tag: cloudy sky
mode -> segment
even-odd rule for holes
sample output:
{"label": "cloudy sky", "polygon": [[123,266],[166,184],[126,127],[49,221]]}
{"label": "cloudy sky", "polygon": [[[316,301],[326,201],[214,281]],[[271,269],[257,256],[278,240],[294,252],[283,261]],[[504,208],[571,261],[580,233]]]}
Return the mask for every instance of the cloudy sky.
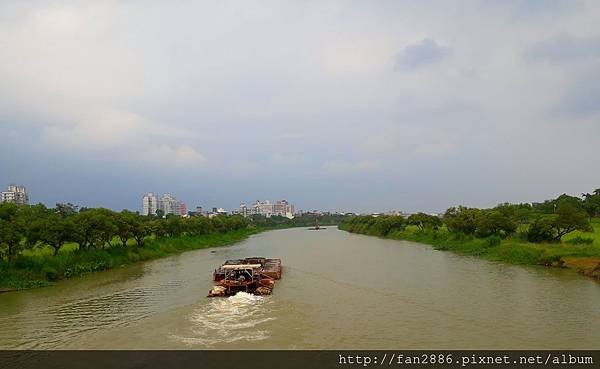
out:
{"label": "cloudy sky", "polygon": [[383,1],[40,1],[0,1],[0,187],[14,182],[28,186],[33,202],[72,202],[87,206],[139,209],[144,191],[171,192],[191,206],[234,208],[241,201],[286,198],[302,209],[440,211],[453,205],[491,206],[502,201],[536,201],[564,193],[578,194],[600,188],[600,3],[594,0]]}

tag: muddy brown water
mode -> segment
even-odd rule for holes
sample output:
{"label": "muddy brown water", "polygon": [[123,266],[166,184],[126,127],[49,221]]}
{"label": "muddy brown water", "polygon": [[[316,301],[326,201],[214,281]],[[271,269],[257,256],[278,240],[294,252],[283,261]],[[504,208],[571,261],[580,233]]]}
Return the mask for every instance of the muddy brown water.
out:
{"label": "muddy brown water", "polygon": [[[435,250],[424,245],[351,234],[329,227],[321,231],[294,229],[265,232],[230,247],[199,250],[62,282],[52,287],[0,294],[0,348],[5,349],[294,349],[368,349],[600,349],[600,284],[568,270],[507,265]],[[248,256],[281,257],[284,265],[283,278],[277,282],[273,296],[263,297],[241,294],[228,298],[206,298],[213,269],[227,259]]]}

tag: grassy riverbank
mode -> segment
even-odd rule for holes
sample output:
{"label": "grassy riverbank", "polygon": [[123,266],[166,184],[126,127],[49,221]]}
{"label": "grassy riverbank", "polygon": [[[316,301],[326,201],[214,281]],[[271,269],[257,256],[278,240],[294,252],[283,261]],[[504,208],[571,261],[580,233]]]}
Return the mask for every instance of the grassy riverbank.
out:
{"label": "grassy riverbank", "polygon": [[[409,226],[401,230],[392,230],[384,238],[413,241],[430,245],[436,249],[450,251],[464,255],[478,256],[489,260],[505,262],[513,264],[538,265],[569,267],[575,268],[583,274],[600,279],[600,219],[592,220],[593,232],[576,232],[564,237],[561,243],[533,243],[524,241],[516,236],[501,239],[496,237],[482,238],[449,232],[446,227],[442,227],[437,230],[428,229],[422,230],[414,226]],[[572,244],[567,242],[577,237],[594,238],[593,244]],[[341,224],[340,229],[350,231],[347,224]],[[353,233],[369,234],[368,229]]]}
{"label": "grassy riverbank", "polygon": [[82,250],[66,247],[62,252],[55,256],[48,250],[43,249],[38,252],[25,254],[20,256],[10,264],[6,261],[0,261],[0,291],[38,287],[45,286],[62,279],[70,278],[89,273],[124,266],[141,261],[155,259],[191,250],[230,245],[262,231],[262,228],[250,227],[228,232],[219,232],[196,236],[190,235],[183,235],[176,237],[151,238],[141,247],[131,244],[126,247],[118,245],[108,248],[99,250],[95,249]]}

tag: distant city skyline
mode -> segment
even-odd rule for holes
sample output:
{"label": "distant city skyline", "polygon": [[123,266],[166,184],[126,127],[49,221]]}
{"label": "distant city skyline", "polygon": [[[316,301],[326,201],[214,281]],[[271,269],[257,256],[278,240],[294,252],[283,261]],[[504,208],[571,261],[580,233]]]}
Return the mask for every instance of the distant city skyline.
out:
{"label": "distant city skyline", "polygon": [[[195,204],[188,205],[188,203],[167,192],[160,195],[154,192],[148,192],[144,193],[138,205],[130,208],[120,207],[112,207],[104,205],[93,205],[83,204],[70,200],[52,202],[30,201],[30,194],[24,185],[9,184],[6,191],[1,191],[0,202],[14,202],[18,204],[31,204],[42,203],[49,207],[53,207],[58,203],[71,203],[79,207],[96,207],[107,208],[117,211],[125,210],[137,212],[143,215],[156,214],[156,210],[161,210],[165,214],[172,214],[183,215],[191,212],[235,214],[246,215],[257,214],[269,216],[274,215],[286,216],[290,214],[296,214],[316,212],[370,214],[382,214],[393,215],[397,214],[408,215],[419,212],[430,214],[443,214],[447,208],[436,211],[428,211],[420,209],[392,208],[390,207],[372,210],[358,210],[350,208],[338,209],[329,209],[321,207],[297,207],[286,200],[278,200],[274,202],[267,200],[257,200],[249,205],[244,202],[239,202],[237,207],[210,206]],[[520,203],[530,203],[542,202],[550,198],[536,200],[524,201]],[[593,192],[588,190],[578,194],[566,194],[579,197],[584,193]],[[489,206],[491,207],[507,201],[500,201]],[[247,208],[247,212],[242,211],[243,206]],[[235,200],[229,200],[225,203],[230,203]]]}
{"label": "distant city skyline", "polygon": [[197,205],[236,208],[243,199],[289,199],[302,209],[377,212],[388,210],[439,212],[456,205],[488,207],[507,201],[512,203],[542,201],[565,193],[576,195],[600,188],[600,156],[596,145],[600,140],[600,2],[591,0],[505,1],[469,0],[468,5],[440,0],[403,2],[353,2],[337,0],[326,2],[155,2],[151,7],[142,2],[87,2],[38,0],[34,2],[0,1],[0,128],[0,182],[25,184],[33,202],[70,202],[89,207],[140,210],[140,195],[152,189],[167,189],[193,208]]}

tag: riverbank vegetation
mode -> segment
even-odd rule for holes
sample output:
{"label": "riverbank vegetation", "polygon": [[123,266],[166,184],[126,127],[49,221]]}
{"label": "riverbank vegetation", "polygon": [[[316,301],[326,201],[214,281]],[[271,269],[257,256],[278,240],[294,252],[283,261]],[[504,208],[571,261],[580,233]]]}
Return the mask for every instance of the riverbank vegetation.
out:
{"label": "riverbank vegetation", "polygon": [[144,260],[153,259],[189,250],[226,245],[236,242],[262,230],[241,216],[196,217],[184,218],[169,216],[165,218],[145,217],[128,211],[116,212],[106,209],[80,209],[70,204],[59,204],[52,209],[40,204],[31,206],[21,206],[8,203],[0,205],[0,289],[8,290],[46,285],[50,282],[91,272],[113,268]]}
{"label": "riverbank vegetation", "polygon": [[331,225],[340,223],[345,216],[325,214],[307,214],[290,219],[276,216],[268,218],[258,215],[247,218],[236,215],[221,215],[213,217],[197,216],[184,218],[172,215],[166,217],[144,216],[128,211],[116,212],[102,208],[80,208],[71,204],[57,204],[55,208],[48,208],[42,204],[30,205],[0,204],[0,291],[43,286],[55,281],[88,273],[122,266],[140,261],[154,259],[189,250],[227,245],[237,242],[251,235],[265,230],[315,225],[315,223]]}
{"label": "riverbank vegetation", "polygon": [[339,228],[350,232],[395,239],[409,240],[429,244],[437,249],[450,251],[518,264],[531,264],[576,267],[581,273],[600,279],[600,189],[590,194],[585,194],[581,197],[562,195],[557,198],[539,203],[512,204],[504,203],[490,209],[471,208],[460,206],[451,208],[441,215],[418,213],[405,217],[400,215],[390,216],[359,216],[348,219],[341,223]]}
{"label": "riverbank vegetation", "polygon": [[297,215],[293,218],[289,218],[281,216],[275,216],[267,217],[259,215],[253,215],[249,218],[255,226],[270,229],[279,229],[297,227],[312,227],[318,224],[321,226],[329,226],[338,225],[350,217],[344,214],[320,213],[305,213],[303,214]]}

